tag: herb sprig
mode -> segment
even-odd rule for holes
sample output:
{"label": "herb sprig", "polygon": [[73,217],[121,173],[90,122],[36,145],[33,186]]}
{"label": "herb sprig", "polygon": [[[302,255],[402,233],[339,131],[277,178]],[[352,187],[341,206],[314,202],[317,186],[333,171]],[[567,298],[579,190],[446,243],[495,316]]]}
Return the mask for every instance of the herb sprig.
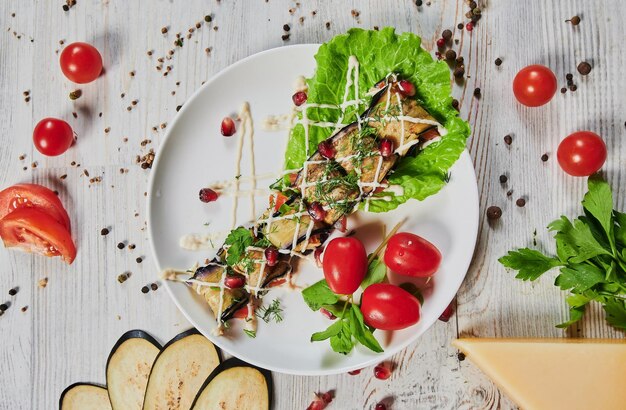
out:
{"label": "herb sprig", "polygon": [[613,209],[613,201],[610,185],[596,174],[588,179],[588,190],[582,202],[585,214],[572,221],[564,216],[548,225],[549,230],[555,232],[556,248],[557,256],[548,256],[536,250],[525,248],[512,251],[498,260],[504,266],[518,271],[516,278],[524,280],[534,281],[552,268],[560,267],[560,274],[556,277],[555,284],[563,290],[569,290],[571,294],[566,300],[570,308],[570,319],[556,327],[565,328],[578,321],[583,317],[586,306],[593,301],[600,303],[605,311],[607,323],[621,330],[626,330],[626,214]]}

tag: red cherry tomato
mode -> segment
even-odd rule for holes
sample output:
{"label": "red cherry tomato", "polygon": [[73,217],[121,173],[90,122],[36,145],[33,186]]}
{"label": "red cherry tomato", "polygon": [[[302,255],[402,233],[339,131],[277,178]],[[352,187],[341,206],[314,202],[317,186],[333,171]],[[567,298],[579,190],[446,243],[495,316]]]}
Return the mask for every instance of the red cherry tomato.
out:
{"label": "red cherry tomato", "polygon": [[588,176],[598,171],[603,165],[607,157],[607,150],[604,141],[595,133],[587,131],[580,131],[572,134],[565,138],[559,145],[557,152],[557,157],[559,164],[564,171],[570,175],[575,176]]}
{"label": "red cherry tomato", "polygon": [[362,243],[357,239],[353,237],[336,238],[329,242],[326,248],[323,259],[323,269],[325,278],[331,290],[338,294],[352,294],[359,286],[363,280],[367,272],[367,257],[365,249]]}
{"label": "red cherry tomato", "polygon": [[363,314],[365,323],[377,329],[386,330],[399,330],[413,325],[419,321],[420,315],[420,305],[417,298],[398,286],[386,283],[379,283],[368,286],[363,293],[361,301],[361,310]]}
{"label": "red cherry tomato", "polygon": [[63,50],[60,57],[60,64],[62,72],[70,81],[81,84],[88,83],[96,80],[101,73],[103,67],[102,58],[98,50],[91,45],[83,42],[77,42],[67,45]]}
{"label": "red cherry tomato", "polygon": [[66,263],[70,264],[74,261],[76,254],[76,249],[69,232],[65,227],[51,216],[41,210],[34,208],[20,208],[10,213],[0,220],[0,236],[4,242],[4,246],[8,248],[15,247],[28,252],[34,252],[48,257],[61,256]]}
{"label": "red cherry tomato", "polygon": [[388,242],[384,257],[385,264],[394,272],[402,275],[416,277],[428,277],[433,275],[439,267],[441,260],[441,254],[435,246],[424,238],[408,232],[401,232],[392,236]]}
{"label": "red cherry tomato", "polygon": [[549,102],[557,91],[557,79],[553,72],[547,67],[540,65],[531,65],[520,70],[513,80],[513,91],[516,98],[521,104],[531,107],[535,107],[543,105]]}
{"label": "red cherry tomato", "polygon": [[35,184],[18,184],[0,191],[0,220],[8,214],[18,209],[25,208],[34,208],[40,210],[49,215],[64,226],[69,232],[70,228],[70,220],[66,211],[58,197],[48,188]]}
{"label": "red cherry tomato", "polygon": [[35,127],[33,133],[33,141],[35,146],[39,152],[47,156],[57,156],[62,154],[67,151],[73,142],[73,131],[69,124],[62,120],[54,118],[43,118]]}

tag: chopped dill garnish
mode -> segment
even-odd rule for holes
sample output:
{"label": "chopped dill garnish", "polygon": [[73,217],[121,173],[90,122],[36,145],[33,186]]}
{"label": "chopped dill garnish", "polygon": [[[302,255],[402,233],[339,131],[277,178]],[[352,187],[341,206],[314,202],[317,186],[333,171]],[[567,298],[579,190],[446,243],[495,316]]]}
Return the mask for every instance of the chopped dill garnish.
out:
{"label": "chopped dill garnish", "polygon": [[283,310],[280,304],[280,299],[274,299],[271,304],[267,306],[263,306],[258,308],[255,314],[261,319],[268,324],[272,320],[279,324],[283,319],[282,314]]}
{"label": "chopped dill garnish", "polygon": [[256,336],[256,331],[252,330],[244,329],[243,332],[251,338],[255,338]]}

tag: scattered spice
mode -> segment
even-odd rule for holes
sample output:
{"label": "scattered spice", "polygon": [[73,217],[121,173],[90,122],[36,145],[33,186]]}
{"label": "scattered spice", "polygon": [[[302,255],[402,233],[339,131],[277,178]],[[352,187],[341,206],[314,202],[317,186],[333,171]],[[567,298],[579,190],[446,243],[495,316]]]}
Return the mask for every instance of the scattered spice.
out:
{"label": "scattered spice", "polygon": [[477,87],[478,88],[475,88],[473,93],[474,97],[479,98],[480,98],[481,94],[481,89]]}
{"label": "scattered spice", "polygon": [[459,108],[459,101],[457,99],[453,99],[451,104],[453,108],[457,110],[458,112]]}
{"label": "scattered spice", "polygon": [[576,15],[571,18],[572,19],[565,20],[565,22],[569,22],[572,26],[576,26],[581,22],[581,18],[578,16]]}
{"label": "scattered spice", "polygon": [[508,192],[507,190],[506,196],[508,197],[512,196],[513,192],[513,190],[509,190]]}
{"label": "scattered spice", "polygon": [[24,313],[28,310],[28,306],[24,306],[21,308],[21,312]]}
{"label": "scattered spice", "polygon": [[587,75],[591,72],[592,68],[592,66],[587,62],[581,62],[577,67],[578,72],[582,75]]}
{"label": "scattered spice", "polygon": [[544,162],[547,162],[549,158],[548,154],[546,153],[545,153],[541,156],[541,160]]}
{"label": "scattered spice", "polygon": [[61,180],[65,180],[67,178],[67,174],[64,174],[60,176],[59,179]]}
{"label": "scattered spice", "polygon": [[457,56],[456,52],[455,51],[450,49],[446,51],[445,56],[446,60],[451,61],[452,61],[456,60]]}
{"label": "scattered spice", "polygon": [[136,245],[134,244],[129,244],[128,247],[130,250],[134,250],[136,247]]}
{"label": "scattered spice", "polygon": [[47,286],[48,282],[48,278],[46,277],[39,280],[38,283],[39,288],[45,288]]}
{"label": "scattered spice", "polygon": [[569,86],[569,90],[573,92],[575,92],[577,90],[577,86],[574,84],[573,84]]}
{"label": "scattered spice", "polygon": [[10,296],[15,296],[18,292],[19,289],[17,288],[13,288],[11,289],[10,289],[8,293],[9,293]]}
{"label": "scattered spice", "polygon": [[119,283],[123,283],[129,278],[130,274],[130,272],[126,272],[119,275],[118,274],[117,280]]}
{"label": "scattered spice", "polygon": [[451,30],[447,29],[442,32],[442,38],[447,42],[449,42],[450,41],[452,37],[452,33]]}
{"label": "scattered spice", "polygon": [[109,230],[108,228],[104,228],[102,229],[101,229],[100,233],[103,237],[104,236],[108,235],[110,231]]}
{"label": "scattered spice", "polygon": [[110,127],[106,127],[104,130],[105,133],[109,133],[111,129]]}
{"label": "scattered spice", "polygon": [[504,137],[504,141],[506,145],[511,145],[512,143],[512,137],[511,135],[507,135]]}
{"label": "scattered spice", "polygon": [[206,15],[204,18],[204,21],[208,23],[212,22],[212,17],[210,15]]}
{"label": "scattered spice", "polygon": [[457,29],[462,30],[463,30],[464,26],[464,24],[462,23],[458,23],[457,25]]}
{"label": "scattered spice", "polygon": [[330,30],[331,24],[330,22],[326,22],[325,25],[326,29],[329,30]]}
{"label": "scattered spice", "polygon": [[284,24],[283,26],[283,30],[287,32],[291,31],[290,30],[290,26],[288,24]]}
{"label": "scattered spice", "polygon": [[516,200],[516,205],[519,207],[524,207],[526,203],[526,200],[524,198],[520,198]]}
{"label": "scattered spice", "polygon": [[143,286],[141,289],[141,292],[145,294],[147,294],[149,292],[149,288],[147,286]]}
{"label": "scattered spice", "polygon": [[158,289],[158,285],[156,283],[152,283],[150,286],[150,287],[152,291],[156,291]]}
{"label": "scattered spice", "polygon": [[166,34],[168,31],[168,27],[162,27],[161,32],[162,34]]}
{"label": "scattered spice", "polygon": [[463,67],[461,66],[459,66],[455,68],[453,72],[454,77],[458,79],[462,78],[465,73],[465,71]]}
{"label": "scattered spice", "polygon": [[487,210],[487,216],[489,220],[495,220],[499,219],[502,215],[502,211],[500,207],[496,206],[490,206]]}
{"label": "scattered spice", "polygon": [[561,88],[560,92],[563,94],[565,94],[567,90],[568,89],[564,87],[562,88]]}
{"label": "scattered spice", "polygon": [[8,311],[9,305],[5,303],[4,303],[2,304],[0,304],[0,311],[5,312],[7,309]]}
{"label": "scattered spice", "polygon": [[136,258],[136,263],[140,264],[143,260],[141,257],[137,257],[139,258]]}
{"label": "scattered spice", "polygon": [[502,59],[500,58],[496,58],[495,60],[495,64],[496,66],[500,66],[502,63]]}
{"label": "scattered spice", "polygon": [[155,153],[151,148],[150,151],[145,155],[141,157],[137,156],[136,161],[138,163],[139,163],[142,169],[147,169],[151,168],[155,157]]}
{"label": "scattered spice", "polygon": [[281,36],[282,40],[284,41],[288,41],[290,37],[290,34],[285,34]]}
{"label": "scattered spice", "polygon": [[500,175],[499,179],[500,183],[504,184],[505,183],[508,181],[508,177],[506,175],[502,174],[503,175]]}
{"label": "scattered spice", "polygon": [[117,248],[120,249],[120,250],[125,248],[125,244],[122,242],[121,242],[117,244]]}

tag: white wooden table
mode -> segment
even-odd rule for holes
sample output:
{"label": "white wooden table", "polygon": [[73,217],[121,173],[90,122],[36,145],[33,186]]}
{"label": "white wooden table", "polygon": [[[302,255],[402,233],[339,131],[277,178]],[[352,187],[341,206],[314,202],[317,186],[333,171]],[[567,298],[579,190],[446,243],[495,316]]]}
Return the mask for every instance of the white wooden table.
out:
{"label": "white wooden table", "polygon": [[[0,187],[30,181],[54,187],[69,210],[79,254],[70,268],[57,260],[0,250],[0,303],[11,301],[11,307],[0,319],[0,409],[55,409],[62,389],[76,381],[104,382],[104,366],[109,351],[120,334],[132,328],[145,329],[163,342],[189,326],[163,289],[143,295],[139,289],[157,279],[145,228],[145,192],[149,172],[135,163],[135,157],[158,147],[164,133],[160,125],[173,119],[177,109],[207,78],[241,58],[263,50],[288,44],[324,42],[352,27],[391,26],[420,34],[429,51],[443,29],[450,28],[460,43],[454,47],[465,58],[468,81],[454,87],[454,94],[461,102],[461,114],[474,128],[468,145],[475,164],[481,196],[480,233],[473,264],[458,295],[457,313],[448,323],[438,322],[415,344],[393,358],[398,367],[388,381],[378,381],[367,368],[359,376],[302,377],[274,374],[277,409],[305,409],[315,391],[335,390],[334,409],[370,409],[383,398],[394,409],[463,409],[515,407],[496,387],[468,362],[459,360],[449,341],[460,336],[597,337],[624,338],[623,334],[606,326],[600,308],[589,313],[585,321],[565,332],[553,326],[566,318],[567,310],[561,294],[548,276],[535,284],[519,283],[496,262],[509,248],[531,244],[535,228],[539,247],[553,247],[544,227],[562,213],[577,214],[586,181],[565,176],[554,159],[558,141],[574,130],[588,129],[603,135],[610,154],[604,170],[614,189],[619,209],[626,209],[626,88],[623,46],[626,13],[620,1],[485,1],[482,19],[472,34],[454,29],[468,9],[463,0],[435,0],[419,8],[411,1],[316,1],[248,0],[244,1],[172,0],[81,0],[68,12],[62,11],[63,0],[0,1]],[[557,94],[550,104],[540,109],[525,109],[516,104],[510,90],[516,70],[531,63],[544,63],[556,72],[561,87],[568,72],[575,73],[576,93]],[[106,74],[93,84],[77,87],[65,80],[58,66],[59,42],[88,41],[103,53]],[[63,156],[45,158],[34,149],[30,136],[35,123],[46,115],[67,119],[78,134],[78,143]],[[157,59],[168,52],[178,31],[184,34],[198,22],[202,25],[165,66],[173,66],[168,76],[157,70]],[[488,225],[484,210],[491,205],[501,206],[504,215],[495,226]],[[591,74],[583,78],[576,73],[576,65],[585,59],[594,65]],[[583,17],[577,28],[563,21],[577,13]],[[127,283],[119,284],[116,277],[127,270],[133,273]],[[84,95],[72,103],[67,94],[78,87]],[[291,27],[289,40],[282,41],[284,23]],[[518,196],[528,200],[524,209],[514,206]],[[137,245],[134,250],[116,248],[119,242]],[[514,137],[510,148],[502,142],[507,133]],[[482,89],[481,99],[471,97],[476,86]],[[20,293],[10,298],[7,291],[17,285]],[[50,281],[45,289],[37,285],[42,277]],[[500,174],[508,175],[508,184],[499,184]],[[107,237],[99,234],[105,226],[111,231]],[[203,19],[208,13],[214,20],[208,25]],[[498,69],[493,62],[498,57],[504,61]],[[30,101],[25,103],[23,92],[29,90]],[[545,163],[539,158],[546,152],[550,159]],[[99,175],[102,182],[89,183]],[[127,112],[132,100],[139,101]]]}

